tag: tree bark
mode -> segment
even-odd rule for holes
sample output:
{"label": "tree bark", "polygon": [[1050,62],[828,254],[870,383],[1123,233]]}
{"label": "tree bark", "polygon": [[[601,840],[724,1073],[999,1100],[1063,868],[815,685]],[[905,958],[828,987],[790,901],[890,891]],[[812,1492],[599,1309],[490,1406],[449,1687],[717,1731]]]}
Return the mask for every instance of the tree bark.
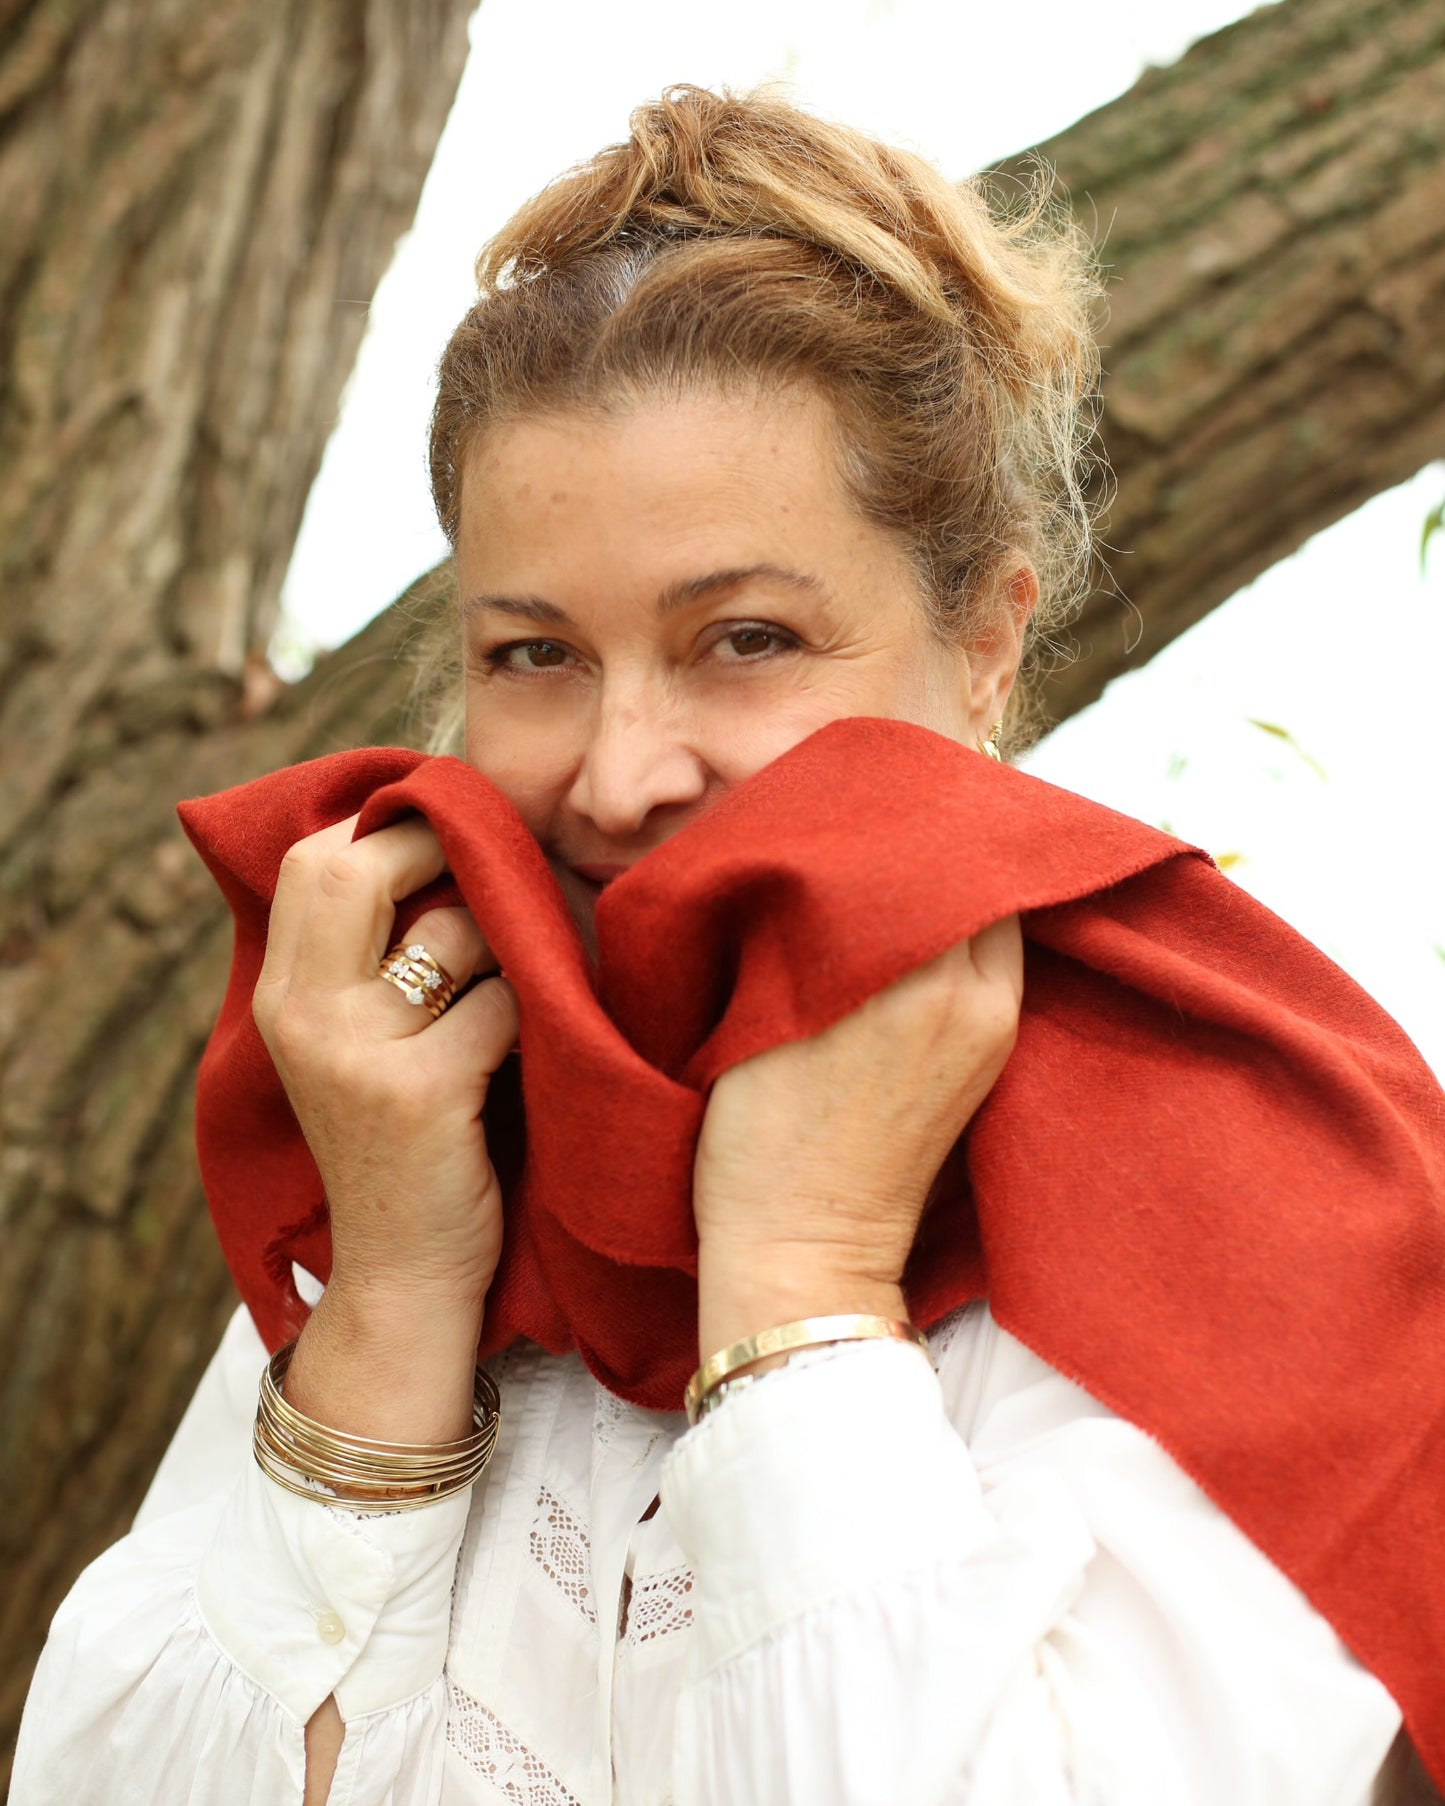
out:
{"label": "tree bark", "polygon": [[1105,528],[1109,580],[1095,590],[1074,629],[1080,656],[1056,672],[1042,694],[1052,719],[1066,719],[1312,535],[1445,452],[1445,14],[1436,0],[1298,0],[1266,7],[1195,45],[1174,67],[1149,70],[1129,92],[1043,146],[1112,267],[1104,347],[1103,436],[1118,488]]}
{"label": "tree bark", "polygon": [[[190,1101],[195,1065],[224,988],[230,928],[176,822],[173,803],[323,751],[403,737],[396,644],[408,621],[393,610],[290,691],[269,681],[263,661],[282,576],[374,285],[412,209],[464,59],[466,0],[93,0],[87,7],[0,0],[0,574],[6,598],[0,653],[0,1347],[0,1737],[10,1736],[48,1616],[80,1567],[125,1528],[233,1300],[194,1171]],[[1088,224],[1098,223],[1117,273],[1107,328],[1104,436],[1119,482],[1106,536],[1128,605],[1100,592],[1082,617],[1083,658],[1054,676],[1047,703],[1065,716],[1316,530],[1445,449],[1445,338],[1435,328],[1445,281],[1445,21],[1435,0],[1285,0],[1216,35],[1045,146]]]}
{"label": "tree bark", "polygon": [[191,1078],[225,978],[229,933],[173,817],[173,800],[348,741],[379,715],[372,693],[325,674],[253,720],[280,583],[377,282],[416,203],[465,60],[470,0],[91,0],[0,0],[0,584],[0,1224],[0,1762],[7,1768],[21,1699],[50,1614],[80,1567],[124,1529],[233,1301],[193,1168]]}

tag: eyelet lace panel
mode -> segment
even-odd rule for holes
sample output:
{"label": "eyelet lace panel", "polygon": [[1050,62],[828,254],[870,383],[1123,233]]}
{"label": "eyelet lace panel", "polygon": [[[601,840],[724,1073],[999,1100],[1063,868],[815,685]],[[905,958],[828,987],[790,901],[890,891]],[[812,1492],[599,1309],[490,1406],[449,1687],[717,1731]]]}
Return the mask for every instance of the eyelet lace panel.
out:
{"label": "eyelet lace panel", "polygon": [[529,1548],[534,1561],[551,1582],[570,1600],[589,1623],[596,1624],[596,1612],[592,1592],[590,1569],[590,1545],[586,1530],[577,1515],[544,1482],[539,1491],[536,1513],[529,1536]]}
{"label": "eyelet lace panel", "polygon": [[593,1435],[598,1441],[609,1445],[614,1442],[621,1426],[630,1419],[630,1410],[627,1403],[598,1383],[595,1396]]}
{"label": "eyelet lace panel", "polygon": [[627,1645],[635,1647],[688,1628],[693,1618],[691,1598],[695,1578],[690,1567],[683,1564],[668,1570],[643,1577],[633,1583],[628,1600],[625,1639]]}
{"label": "eyelet lace panel", "polygon": [[927,1332],[931,1352],[936,1363],[946,1354],[956,1339],[970,1311],[975,1307],[971,1304],[967,1304],[956,1309]]}
{"label": "eyelet lace panel", "polygon": [[632,1465],[641,1469],[662,1437],[662,1430],[649,1426],[645,1440],[641,1440],[638,1426],[645,1416],[599,1383],[596,1387],[593,1428],[594,1441],[603,1448],[613,1448],[625,1442],[633,1442]]}
{"label": "eyelet lace panel", "polygon": [[576,1796],[503,1724],[480,1702],[450,1681],[450,1706],[447,1725],[447,1741],[473,1770],[490,1782],[500,1796],[515,1806],[582,1806]]}

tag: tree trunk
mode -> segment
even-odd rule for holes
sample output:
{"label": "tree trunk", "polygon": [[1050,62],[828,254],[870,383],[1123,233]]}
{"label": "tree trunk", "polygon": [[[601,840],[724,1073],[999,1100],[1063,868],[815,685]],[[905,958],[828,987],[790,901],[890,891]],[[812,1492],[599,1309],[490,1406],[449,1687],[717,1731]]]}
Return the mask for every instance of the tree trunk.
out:
{"label": "tree trunk", "polygon": [[88,6],[0,0],[0,579],[5,597],[0,659],[0,1362],[0,1763],[5,1771],[24,1689],[50,1614],[80,1567],[124,1528],[234,1299],[195,1178],[190,1103],[194,1065],[218,1006],[230,935],[172,815],[173,800],[345,742],[378,715],[371,693],[325,677],[248,722],[284,570],[376,284],[412,215],[466,57],[468,0],[93,0]]}
{"label": "tree trunk", "polygon": [[1439,0],[1299,0],[1266,7],[1195,45],[1176,66],[1149,70],[1129,92],[1044,145],[1082,218],[1103,240],[1114,279],[1104,328],[1104,438],[1118,486],[1104,533],[1116,593],[1097,589],[1075,629],[1081,656],[1057,672],[1043,695],[1049,714],[1060,721],[1096,698],[1110,679],[1138,665],[1312,535],[1445,452],[1445,17]]}
{"label": "tree trunk", "polygon": [[[12,1728],[48,1615],[82,1564],[124,1529],[232,1301],[194,1171],[190,1101],[194,1068],[224,987],[230,928],[173,815],[173,802],[327,750],[401,736],[396,611],[278,695],[261,658],[303,504],[377,278],[411,212],[465,54],[465,0],[94,1],[88,8],[0,0],[0,542],[6,607],[0,666],[0,1434],[1,1724]],[[1445,343],[1432,331],[1445,275],[1445,23],[1436,0],[1285,0],[1218,34],[1046,146],[1087,222],[1097,216],[1119,275],[1108,330],[1105,435],[1120,484],[1106,538],[1129,553],[1116,567],[1138,617],[1104,595],[1084,615],[1085,658],[1057,676],[1048,701],[1063,716],[1313,532],[1445,448]]]}

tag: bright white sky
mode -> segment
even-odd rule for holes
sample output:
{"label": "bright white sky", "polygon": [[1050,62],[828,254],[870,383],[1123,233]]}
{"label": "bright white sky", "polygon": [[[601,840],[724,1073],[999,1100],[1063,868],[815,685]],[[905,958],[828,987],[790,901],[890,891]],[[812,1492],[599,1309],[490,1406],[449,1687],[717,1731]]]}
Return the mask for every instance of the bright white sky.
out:
{"label": "bright white sky", "polygon": [[[1171,63],[1191,42],[1252,10],[1233,0],[1100,0],[1086,8],[1056,0],[1014,0],[1006,7],[969,0],[733,0],[722,10],[655,0],[487,0],[472,21],[472,54],[412,229],[377,292],[365,341],[305,517],[286,588],[277,660],[294,669],[313,649],[343,642],[445,551],[428,499],[424,446],[435,364],[452,327],[471,302],[474,254],[517,205],[565,168],[625,135],[629,109],[676,81],[740,86],[783,75],[802,104],[925,153],[956,179],[1049,137],[1130,86],[1146,63]],[[1048,738],[1026,762],[1038,774],[1238,859],[1230,874],[1338,960],[1402,1022],[1440,1075],[1445,1075],[1445,749],[1440,689],[1445,663],[1445,541],[1422,579],[1418,551],[1423,517],[1445,494],[1445,463],[1436,464],[1311,542]],[[1283,725],[1288,742],[1250,722]]]}

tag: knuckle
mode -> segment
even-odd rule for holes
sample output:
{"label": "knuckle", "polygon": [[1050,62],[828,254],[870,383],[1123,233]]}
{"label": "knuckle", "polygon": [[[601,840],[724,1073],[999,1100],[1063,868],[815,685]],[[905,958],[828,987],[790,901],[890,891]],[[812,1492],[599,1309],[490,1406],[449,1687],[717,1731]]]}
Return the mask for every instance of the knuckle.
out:
{"label": "knuckle", "polygon": [[318,853],[313,844],[314,837],[309,837],[289,845],[283,855],[279,866],[278,883],[293,885],[310,871]]}
{"label": "knuckle", "polygon": [[290,990],[266,1005],[268,1048],[287,1074],[312,1087],[356,1093],[362,1093],[377,1075],[376,1047],[331,1010],[321,1014],[305,995]]}
{"label": "knuckle", "polygon": [[333,896],[342,895],[368,880],[370,876],[370,861],[363,850],[366,843],[362,842],[328,850],[321,859],[316,875],[318,887],[324,894]]}
{"label": "knuckle", "polygon": [[331,851],[325,834],[314,834],[292,844],[283,855],[278,870],[277,895],[295,891],[304,892],[313,887],[318,873]]}
{"label": "knuckle", "polygon": [[1001,1069],[1012,1051],[1017,1037],[1018,1015],[1006,1007],[985,1009],[977,1019],[973,1040],[976,1058],[982,1066],[996,1072]]}
{"label": "knuckle", "polygon": [[[268,1047],[288,1068],[294,1068],[303,1063],[308,1049],[314,1046],[314,1036],[309,1033],[293,1001],[284,996],[266,1002],[264,1006],[265,1020],[263,1031]],[[253,1000],[253,1012],[257,1004]]]}
{"label": "knuckle", "polygon": [[1018,1008],[1006,987],[997,984],[981,983],[967,999],[965,1013],[984,1037],[991,1039],[998,1039],[1013,1033],[1017,1028]]}
{"label": "knuckle", "polygon": [[283,854],[279,869],[281,877],[304,877],[313,872],[323,863],[331,851],[350,845],[349,837],[358,818],[354,815],[344,820],[320,829],[294,842]]}
{"label": "knuckle", "polygon": [[251,1000],[252,1017],[265,1043],[270,1047],[274,1034],[274,1027],[280,1004],[280,986],[273,980],[268,980],[263,973],[253,990]]}
{"label": "knuckle", "polygon": [[997,1000],[990,1025],[990,1037],[1001,1050],[1011,1049],[1017,1038],[1020,1021],[1019,1011],[1011,998],[1006,995]]}
{"label": "knuckle", "polygon": [[1019,1020],[1018,1001],[1006,985],[976,979],[971,983],[955,985],[945,999],[940,999],[940,1009],[936,1021],[939,1031],[951,1044],[960,1048],[981,1048],[991,1052],[1009,1049],[1017,1035]]}

